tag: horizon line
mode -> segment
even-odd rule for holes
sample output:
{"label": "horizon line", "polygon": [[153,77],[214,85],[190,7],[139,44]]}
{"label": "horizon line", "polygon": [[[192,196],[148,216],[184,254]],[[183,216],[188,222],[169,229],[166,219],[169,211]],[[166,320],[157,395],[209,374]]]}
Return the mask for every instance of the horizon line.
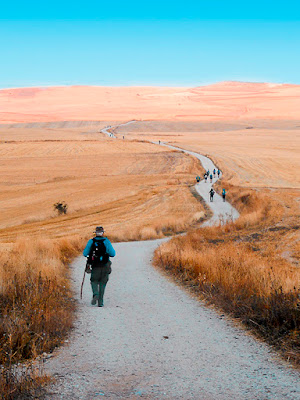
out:
{"label": "horizon line", "polygon": [[167,85],[155,84],[151,85],[135,84],[129,85],[131,84],[125,85],[109,85],[87,84],[64,84],[42,85],[16,86],[12,86],[0,87],[0,91],[5,90],[9,90],[37,88],[45,89],[50,88],[56,88],[79,87],[87,87],[124,88],[134,87],[139,88],[152,88],[156,87],[167,88],[193,88],[200,87],[211,86],[222,83],[230,83],[253,84],[269,84],[278,86],[282,85],[299,86],[300,84],[293,83],[287,82],[280,82],[258,81],[252,81],[230,80],[219,80],[221,81],[208,82],[203,84],[187,85]]}

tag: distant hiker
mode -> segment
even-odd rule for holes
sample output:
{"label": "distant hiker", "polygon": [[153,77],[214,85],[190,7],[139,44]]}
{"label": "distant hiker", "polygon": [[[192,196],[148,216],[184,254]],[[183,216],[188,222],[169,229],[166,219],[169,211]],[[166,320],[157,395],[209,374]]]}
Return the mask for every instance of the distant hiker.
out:
{"label": "distant hiker", "polygon": [[217,173],[218,175],[218,179],[220,175],[220,173],[221,171],[218,169]]}
{"label": "distant hiker", "polygon": [[226,201],[226,191],[223,187],[222,192],[223,203],[224,202]]}
{"label": "distant hiker", "polygon": [[161,142],[160,141],[159,139],[159,146]]}
{"label": "distant hiker", "polygon": [[123,141],[125,139],[124,135],[123,137]]}
{"label": "distant hiker", "polygon": [[201,179],[200,176],[197,176],[196,179],[197,183],[199,183]]}
{"label": "distant hiker", "polygon": [[87,257],[87,265],[86,272],[91,272],[91,285],[93,293],[91,304],[94,305],[98,302],[98,307],[103,307],[103,298],[106,285],[109,279],[109,275],[111,272],[111,262],[109,257],[114,257],[116,253],[111,243],[108,238],[103,236],[104,234],[104,230],[102,226],[97,226],[95,232],[96,236],[92,239],[89,240],[83,252],[83,256]]}
{"label": "distant hiker", "polygon": [[214,178],[215,177],[216,171],[214,168],[213,173]]}
{"label": "distant hiker", "polygon": [[207,178],[208,178],[207,174],[204,175],[205,183],[207,182]]}
{"label": "distant hiker", "polygon": [[210,196],[210,201],[213,202],[213,199],[215,192],[213,188],[211,188],[209,192]]}
{"label": "distant hiker", "polygon": [[207,175],[208,177],[210,173],[209,168],[206,173],[207,173]]}
{"label": "distant hiker", "polygon": [[210,174],[210,182],[212,182],[213,176],[214,175]]}

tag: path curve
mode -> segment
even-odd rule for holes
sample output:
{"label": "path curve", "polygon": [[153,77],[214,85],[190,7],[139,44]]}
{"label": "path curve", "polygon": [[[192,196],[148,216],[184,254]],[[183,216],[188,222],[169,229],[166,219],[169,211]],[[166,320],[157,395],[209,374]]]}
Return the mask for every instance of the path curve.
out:
{"label": "path curve", "polygon": [[[85,282],[83,301],[79,301],[76,324],[68,345],[55,351],[55,356],[46,361],[45,370],[56,377],[56,384],[49,388],[47,399],[69,399],[92,400],[101,398],[116,399],[142,399],[249,400],[298,400],[300,395],[299,384],[300,374],[285,363],[266,345],[257,341],[224,316],[208,308],[151,266],[152,253],[163,240],[121,243],[114,244],[117,254],[113,262],[113,271],[106,292],[104,308],[92,307],[90,303],[91,297],[89,282]],[[78,257],[71,266],[74,286],[79,297],[79,292],[85,261],[84,257]],[[209,184],[202,183],[196,187],[206,195],[209,189]],[[210,223],[217,223],[218,217]],[[216,200],[213,207],[219,206]]]}
{"label": "path curve", "polygon": [[132,120],[125,123],[112,126],[108,126],[102,129],[100,132],[105,134],[110,137],[115,138],[117,138],[114,133],[110,132],[111,129],[117,128],[121,126],[125,126],[133,123],[137,121],[136,120]]}
{"label": "path curve", "polygon": [[[202,224],[203,227],[208,226],[218,225],[220,223],[225,223],[236,220],[239,216],[238,212],[231,204],[226,201],[224,203],[221,196],[217,193],[215,193],[213,202],[209,202],[209,192],[210,190],[219,178],[213,178],[212,183],[210,183],[208,178],[207,182],[201,180],[195,187],[199,195],[205,200],[207,204],[211,209],[213,214],[211,218]],[[212,160],[205,156],[195,152],[190,151],[177,147],[160,142],[163,145],[171,149],[178,150],[190,155],[200,160],[204,169],[211,172],[215,169],[219,169],[215,165]],[[158,144],[156,141],[152,143]],[[222,176],[221,172],[220,179]]]}

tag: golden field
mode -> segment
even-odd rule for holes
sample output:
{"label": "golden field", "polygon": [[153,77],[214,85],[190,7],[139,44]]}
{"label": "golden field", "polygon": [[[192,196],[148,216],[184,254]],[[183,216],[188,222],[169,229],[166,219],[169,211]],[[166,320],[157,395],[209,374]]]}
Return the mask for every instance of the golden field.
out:
{"label": "golden field", "polygon": [[[107,228],[108,233],[120,238],[124,235],[124,240],[138,238],[142,229],[149,235],[145,230],[150,226],[156,229],[152,236],[157,237],[173,228],[179,231],[192,222],[203,209],[190,192],[188,187],[201,170],[200,164],[192,158],[156,145],[136,141],[114,140],[99,132],[102,123],[84,125],[76,123],[73,127],[52,127],[50,133],[47,128],[40,128],[1,126],[0,131],[1,138],[0,149],[1,166],[0,203],[2,211],[0,219],[0,239],[1,243],[15,241],[16,236],[59,237],[90,234],[95,225],[102,224]],[[52,206],[58,201],[65,201],[69,206],[67,215],[58,217]]]}
{"label": "golden field", "polygon": [[247,187],[290,188],[300,189],[300,179],[299,175],[300,165],[299,151],[300,147],[300,111],[298,120],[262,120],[256,119],[244,121],[191,122],[143,121],[116,129],[117,133],[133,139],[137,138],[145,140],[160,140],[171,143],[179,147],[209,155],[224,172],[224,178],[231,184]]}

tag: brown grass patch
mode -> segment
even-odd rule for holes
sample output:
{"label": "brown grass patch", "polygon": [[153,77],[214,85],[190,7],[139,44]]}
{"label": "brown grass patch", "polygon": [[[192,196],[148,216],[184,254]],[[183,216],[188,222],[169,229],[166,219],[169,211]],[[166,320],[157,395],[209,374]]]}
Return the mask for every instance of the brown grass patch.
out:
{"label": "brown grass patch", "polygon": [[28,367],[15,365],[24,360],[30,360],[45,352],[52,352],[54,348],[64,342],[73,323],[74,313],[74,307],[67,266],[70,261],[82,249],[82,239],[78,237],[54,241],[45,239],[33,242],[28,239],[20,239],[15,242],[11,250],[3,251],[0,256],[0,346],[0,391],[2,398],[9,399],[18,398],[21,392],[23,396],[36,390],[46,379],[34,368],[29,363]]}

